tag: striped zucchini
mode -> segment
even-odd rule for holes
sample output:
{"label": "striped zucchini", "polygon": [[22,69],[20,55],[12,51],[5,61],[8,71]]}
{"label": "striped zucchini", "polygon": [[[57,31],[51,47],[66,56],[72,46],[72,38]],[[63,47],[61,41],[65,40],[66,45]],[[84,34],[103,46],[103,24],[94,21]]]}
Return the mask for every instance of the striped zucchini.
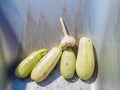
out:
{"label": "striped zucchini", "polygon": [[68,79],[72,78],[75,72],[75,67],[76,59],[75,54],[72,49],[73,48],[68,48],[64,50],[61,58],[60,66],[60,70],[61,74],[64,78]]}
{"label": "striped zucchini", "polygon": [[45,78],[46,80],[46,78],[54,68],[59,60],[62,53],[62,48],[60,44],[58,47],[55,47],[50,50],[41,60],[42,61],[39,61],[35,67],[33,69],[31,73],[31,79],[36,82],[40,82],[44,80]]}
{"label": "striped zucchini", "polygon": [[23,60],[21,62],[17,67],[15,71],[16,76],[20,78],[25,78],[29,75],[33,68],[38,62],[48,51],[47,49],[41,49],[32,53],[27,57]]}
{"label": "striped zucchini", "polygon": [[92,75],[94,71],[95,62],[94,58],[94,54],[92,42],[89,38],[85,37],[83,37],[80,39],[78,53],[76,63],[76,71],[78,76],[83,80],[88,80]]}

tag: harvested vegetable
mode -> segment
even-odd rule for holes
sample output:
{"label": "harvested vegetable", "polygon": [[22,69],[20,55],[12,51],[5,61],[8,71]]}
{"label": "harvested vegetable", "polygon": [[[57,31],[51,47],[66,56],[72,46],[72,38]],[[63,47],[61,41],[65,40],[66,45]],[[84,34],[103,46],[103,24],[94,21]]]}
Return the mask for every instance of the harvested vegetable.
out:
{"label": "harvested vegetable", "polygon": [[75,72],[75,70],[76,58],[74,53],[72,49],[73,48],[67,48],[63,53],[61,58],[60,67],[60,71],[63,77],[67,79],[68,79],[72,78]]}
{"label": "harvested vegetable", "polygon": [[16,76],[20,78],[26,78],[31,72],[33,68],[39,61],[48,51],[47,49],[41,49],[32,53],[27,57],[23,60],[21,62],[17,67],[15,71]]}
{"label": "harvested vegetable", "polygon": [[94,71],[95,63],[94,54],[92,42],[89,38],[85,37],[81,37],[80,41],[79,42],[79,46],[77,58],[76,63],[76,71],[78,76],[83,80],[88,80],[92,75]]}
{"label": "harvested vegetable", "polygon": [[67,33],[67,31],[64,24],[62,17],[60,17],[60,20],[63,31],[64,35],[64,37],[61,41],[61,45],[64,47],[74,47],[75,45],[75,38],[71,36],[70,37]]}
{"label": "harvested vegetable", "polygon": [[63,32],[65,36],[64,37],[61,41],[61,45],[66,48],[63,52],[60,64],[60,70],[61,74],[64,78],[68,79],[72,78],[75,72],[75,67],[76,59],[75,54],[72,49],[73,48],[70,48],[75,46],[75,41],[74,37],[68,35],[63,21],[61,17],[60,19],[61,25],[63,29]]}
{"label": "harvested vegetable", "polygon": [[62,53],[62,46],[60,45],[56,47],[54,47],[41,59],[33,69],[31,73],[31,79],[36,82],[40,82],[46,79],[47,77],[51,72],[54,68],[58,62]]}

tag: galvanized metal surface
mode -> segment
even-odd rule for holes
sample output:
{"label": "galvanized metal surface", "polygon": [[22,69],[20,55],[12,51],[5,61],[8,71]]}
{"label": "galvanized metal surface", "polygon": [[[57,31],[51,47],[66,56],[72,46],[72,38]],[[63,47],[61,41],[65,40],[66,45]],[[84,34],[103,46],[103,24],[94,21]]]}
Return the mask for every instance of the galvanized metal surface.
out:
{"label": "galvanized metal surface", "polygon": [[[120,65],[120,45],[119,47],[120,41],[120,30],[119,26],[120,22],[120,1],[118,0],[70,0],[32,0],[0,0],[0,34],[2,38],[0,39],[1,44],[0,48],[3,48],[2,52],[5,59],[0,58],[0,61],[5,60],[7,68],[8,68],[7,73],[8,79],[7,77],[6,89],[9,90],[119,90],[120,86],[120,69],[119,71]],[[62,16],[66,24],[68,30],[71,35],[75,37],[77,41],[77,46],[80,37],[84,35],[90,37],[92,40],[95,48],[96,54],[96,68],[95,72],[93,76],[90,80],[86,81],[81,80],[75,75],[73,79],[69,80],[65,80],[60,74],[59,67],[59,62],[54,70],[47,79],[43,82],[38,84],[34,82],[29,78],[21,80],[17,78],[14,74],[14,70],[17,64],[25,57],[35,50],[39,49],[44,47],[49,49],[55,46],[59,43],[63,36],[62,29],[60,25],[59,17]]]}

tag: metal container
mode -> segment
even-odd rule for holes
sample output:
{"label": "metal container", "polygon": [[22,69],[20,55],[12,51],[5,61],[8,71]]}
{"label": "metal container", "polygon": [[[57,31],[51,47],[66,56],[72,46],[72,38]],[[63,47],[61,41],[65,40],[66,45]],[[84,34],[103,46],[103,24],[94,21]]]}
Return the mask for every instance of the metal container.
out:
{"label": "metal container", "polygon": [[[120,65],[120,57],[119,52],[120,54],[120,29],[119,25],[120,23],[120,0],[1,0],[0,3],[0,68],[0,83],[0,90],[5,90],[3,89],[10,90],[119,90],[120,86],[120,69],[119,71]],[[59,68],[59,64],[55,67],[54,71],[50,74],[46,80],[38,84],[32,81],[29,77],[26,79],[19,79],[15,76],[14,71],[17,65],[21,60],[32,52],[39,49],[44,47],[49,49],[57,45],[63,37],[62,29],[59,20],[60,16],[62,16],[65,22],[70,35],[74,36],[77,41],[77,46],[81,36],[86,36],[91,38],[93,42],[95,50],[96,64],[95,72],[93,76],[90,80],[84,81],[80,80],[76,74],[73,79],[69,80],[65,80],[60,74]],[[6,81],[6,83],[2,82]]]}

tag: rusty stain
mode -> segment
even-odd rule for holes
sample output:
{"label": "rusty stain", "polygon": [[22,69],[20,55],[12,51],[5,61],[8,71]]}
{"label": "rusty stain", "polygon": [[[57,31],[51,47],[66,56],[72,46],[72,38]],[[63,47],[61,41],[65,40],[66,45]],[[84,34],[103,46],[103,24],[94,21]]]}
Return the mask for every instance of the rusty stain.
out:
{"label": "rusty stain", "polygon": [[84,89],[80,87],[80,90],[82,90]]}
{"label": "rusty stain", "polygon": [[72,33],[73,29],[72,27],[73,25],[71,23],[71,18],[69,13],[67,9],[67,5],[68,4],[64,3],[62,13],[61,17],[62,15],[66,28],[67,32],[70,36],[70,34],[73,35],[73,31]]}
{"label": "rusty stain", "polygon": [[59,85],[55,86],[58,88],[59,88]]}
{"label": "rusty stain", "polygon": [[[84,19],[85,19],[83,15],[83,0],[79,0],[76,11],[74,18],[75,26],[75,38],[77,42],[77,44],[78,44],[80,36],[83,34],[84,30]],[[78,35],[78,33],[79,33],[79,34]]]}
{"label": "rusty stain", "polygon": [[[26,29],[25,30],[27,31],[23,32],[23,39],[24,37],[23,42],[23,46],[25,47],[25,51],[28,55],[29,54],[34,50],[32,49],[36,46],[32,43],[36,43],[34,42],[35,36],[35,28],[34,30],[36,23],[33,17],[32,18],[31,9],[29,6],[27,16],[27,22]],[[32,38],[31,36],[32,34]],[[28,53],[28,51],[29,51],[29,52]]]}

